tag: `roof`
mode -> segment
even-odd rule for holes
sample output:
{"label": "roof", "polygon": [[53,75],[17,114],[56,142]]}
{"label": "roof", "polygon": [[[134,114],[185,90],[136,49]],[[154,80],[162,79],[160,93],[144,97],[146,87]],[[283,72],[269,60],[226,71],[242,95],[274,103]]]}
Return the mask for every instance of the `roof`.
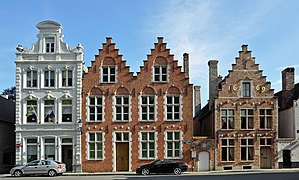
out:
{"label": "roof", "polygon": [[209,107],[210,104],[208,103],[195,115],[194,119],[199,118],[197,119],[202,119],[204,117],[208,114],[212,112],[211,111]]}
{"label": "roof", "polygon": [[39,29],[61,29],[62,27],[60,24],[54,21],[50,20],[47,20],[43,21],[37,24],[36,27]]}
{"label": "roof", "polygon": [[1,122],[6,122],[15,124],[15,102],[11,100],[9,100],[5,98],[0,96],[0,122],[3,121]]}
{"label": "roof", "polygon": [[299,98],[299,83],[298,83],[296,84],[295,84],[294,88],[291,90],[289,91],[293,94],[291,94],[289,99],[284,103],[286,104],[282,104],[283,98],[284,98],[283,91],[280,91],[274,95],[278,97],[278,104],[280,108],[279,110],[281,111],[282,110],[287,109],[293,106],[293,102],[294,100],[298,100]]}

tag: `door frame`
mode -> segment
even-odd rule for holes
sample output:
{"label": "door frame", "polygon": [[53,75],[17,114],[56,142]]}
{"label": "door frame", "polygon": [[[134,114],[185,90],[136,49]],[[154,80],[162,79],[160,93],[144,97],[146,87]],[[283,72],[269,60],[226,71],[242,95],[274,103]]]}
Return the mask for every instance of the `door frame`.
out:
{"label": "door frame", "polygon": [[[119,142],[127,142],[129,145],[129,170],[127,171],[131,172],[132,170],[132,149],[131,144],[132,146],[132,141],[131,137],[132,133],[129,131],[113,131],[112,134],[113,139],[112,141],[113,163],[112,161],[113,167],[113,172],[117,172],[116,169],[116,156],[117,154],[116,149],[117,151],[116,147],[116,143]],[[127,141],[117,141],[116,138],[116,133],[128,133],[128,137],[129,136]]]}
{"label": "door frame", "polygon": [[[72,157],[71,172],[75,171],[74,170],[74,164],[76,160],[75,157],[74,139],[75,138],[67,136],[63,136],[61,137],[60,138],[60,162],[64,161],[63,160],[63,146],[72,146]],[[63,142],[63,139],[70,139],[73,141],[71,142]]]}
{"label": "door frame", "polygon": [[[260,168],[263,169],[272,169],[272,164],[273,166],[272,160],[273,156],[273,152],[271,148],[272,147],[263,146],[265,147],[261,146],[263,147],[260,147]],[[263,162],[262,157],[261,152],[262,154],[262,149],[267,149],[267,152],[268,150],[271,154],[271,157],[269,159],[267,158],[268,161],[270,161],[270,167],[262,167],[262,160]]]}

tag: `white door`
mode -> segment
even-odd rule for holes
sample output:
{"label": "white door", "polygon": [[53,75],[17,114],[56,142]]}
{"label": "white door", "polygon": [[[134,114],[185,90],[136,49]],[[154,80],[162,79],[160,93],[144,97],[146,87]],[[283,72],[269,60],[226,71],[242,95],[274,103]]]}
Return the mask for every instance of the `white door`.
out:
{"label": "white door", "polygon": [[209,157],[209,153],[207,152],[200,152],[198,156],[198,171],[209,171],[209,161],[210,161]]}

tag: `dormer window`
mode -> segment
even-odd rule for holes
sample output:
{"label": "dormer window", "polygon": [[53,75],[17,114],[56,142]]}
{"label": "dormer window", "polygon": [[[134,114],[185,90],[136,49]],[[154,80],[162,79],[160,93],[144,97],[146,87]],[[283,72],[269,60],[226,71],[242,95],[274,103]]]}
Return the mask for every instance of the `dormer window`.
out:
{"label": "dormer window", "polygon": [[245,97],[251,97],[251,83],[249,82],[243,82],[242,85],[242,96]]}
{"label": "dormer window", "polygon": [[46,38],[46,53],[54,53],[54,38]]}

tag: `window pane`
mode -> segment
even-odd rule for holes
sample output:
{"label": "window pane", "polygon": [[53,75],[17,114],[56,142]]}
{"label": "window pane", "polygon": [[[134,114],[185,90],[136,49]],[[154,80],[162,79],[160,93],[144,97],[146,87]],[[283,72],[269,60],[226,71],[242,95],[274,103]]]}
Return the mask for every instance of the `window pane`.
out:
{"label": "window pane", "polygon": [[168,96],[167,99],[167,104],[172,104],[172,96]]}
{"label": "window pane", "polygon": [[175,136],[175,140],[179,140],[180,138],[180,133],[178,132],[174,132]]}
{"label": "window pane", "polygon": [[227,148],[225,147],[221,149],[223,150],[221,151],[222,155],[222,161],[227,161],[228,160],[227,155]]}
{"label": "window pane", "polygon": [[174,97],[174,102],[175,104],[179,104],[179,97],[177,96]]}
{"label": "window pane", "polygon": [[142,133],[142,140],[147,140],[147,133]]}
{"label": "window pane", "polygon": [[142,104],[147,104],[147,98],[148,97],[144,96],[142,98]]}
{"label": "window pane", "polygon": [[173,139],[172,136],[172,132],[167,132],[167,140],[172,140]]}
{"label": "window pane", "polygon": [[115,68],[114,67],[110,67],[110,74],[115,74]]}
{"label": "window pane", "polygon": [[150,133],[149,134],[149,140],[154,140],[154,133],[152,132]]}
{"label": "window pane", "polygon": [[90,133],[89,136],[89,140],[91,141],[95,141],[95,133]]}

